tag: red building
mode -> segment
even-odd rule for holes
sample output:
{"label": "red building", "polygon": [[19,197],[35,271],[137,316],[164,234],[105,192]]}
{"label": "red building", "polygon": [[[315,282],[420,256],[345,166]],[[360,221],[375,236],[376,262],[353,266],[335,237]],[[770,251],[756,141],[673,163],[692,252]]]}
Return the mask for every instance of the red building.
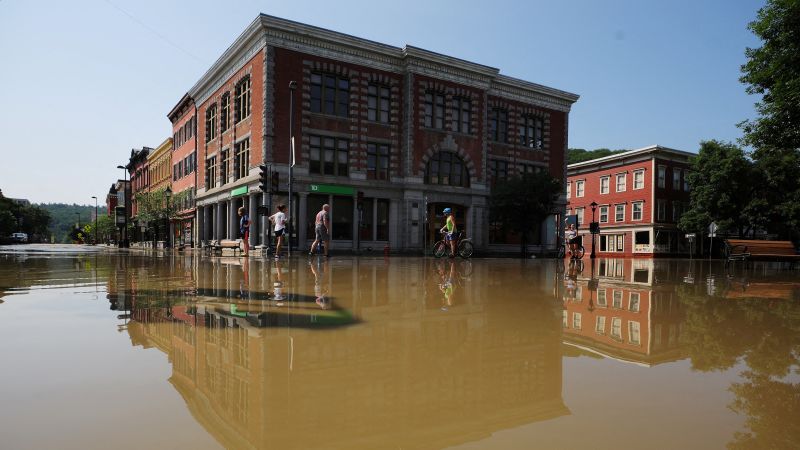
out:
{"label": "red building", "polygon": [[172,191],[182,203],[178,216],[172,223],[172,236],[176,244],[194,246],[196,235],[195,207],[196,187],[198,182],[197,141],[196,137],[198,128],[195,103],[193,98],[186,93],[168,114],[173,130],[172,173]]}
{"label": "red building", "polygon": [[689,159],[695,154],[656,145],[579,163],[569,165],[567,169],[568,180],[566,189],[568,214],[576,215],[586,251],[591,251],[591,237],[588,233],[588,225],[592,220],[592,202],[596,202],[595,219],[600,224],[601,232],[596,238],[596,252],[600,255],[612,257],[618,256],[650,257],[686,254],[690,251],[685,235],[677,227],[677,221],[689,204],[689,189],[686,175],[689,169]]}
{"label": "red building", "polygon": [[[288,204],[289,137],[290,99],[293,94],[293,119],[296,144],[293,193],[294,240],[305,249],[313,238],[313,218],[323,203],[331,204],[333,249],[382,248],[387,244],[398,250],[418,250],[429,245],[443,219],[439,216],[444,207],[453,207],[459,227],[465,230],[479,249],[519,251],[514,239],[497,226],[490,234],[488,203],[492,182],[524,171],[545,171],[564,181],[568,114],[578,95],[502,75],[498,69],[409,46],[400,48],[262,14],[256,18],[189,91],[197,110],[197,203],[198,240],[238,237],[236,209],[245,205],[252,213],[258,205]],[[531,243],[543,250],[557,245],[556,220],[543,220]],[[265,196],[259,189],[259,166],[264,162],[278,175],[277,192]],[[268,238],[264,219],[252,221],[251,245],[261,244]],[[565,202],[563,196],[558,204],[562,212]]]}
{"label": "red building", "polygon": [[[131,152],[128,165],[126,167],[130,176],[130,220],[136,224],[137,210],[136,194],[149,192],[149,162],[147,156],[153,149],[146,146],[141,149],[132,149]],[[143,239],[141,223],[137,226],[132,236],[135,240],[142,241]]]}

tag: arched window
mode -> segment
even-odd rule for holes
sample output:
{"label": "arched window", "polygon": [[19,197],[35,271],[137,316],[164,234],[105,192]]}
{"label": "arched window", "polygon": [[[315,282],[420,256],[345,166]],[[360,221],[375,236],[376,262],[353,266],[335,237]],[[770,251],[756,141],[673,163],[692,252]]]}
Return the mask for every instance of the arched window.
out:
{"label": "arched window", "polygon": [[469,187],[469,174],[463,160],[456,153],[445,151],[438,152],[428,161],[426,169],[426,177],[425,182],[428,184],[435,184],[465,187]]}

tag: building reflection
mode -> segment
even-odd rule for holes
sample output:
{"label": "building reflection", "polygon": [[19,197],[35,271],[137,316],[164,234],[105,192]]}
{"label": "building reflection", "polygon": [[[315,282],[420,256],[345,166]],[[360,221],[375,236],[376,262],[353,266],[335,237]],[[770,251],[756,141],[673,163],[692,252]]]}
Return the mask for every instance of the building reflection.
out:
{"label": "building reflection", "polygon": [[[290,261],[276,270],[275,264],[252,261],[259,274],[250,273],[246,294],[225,288],[245,282],[242,268],[232,264],[201,264],[196,268],[196,293],[172,286],[159,289],[139,282],[128,290],[131,320],[126,328],[134,345],[163,351],[173,367],[170,380],[196,419],[223,445],[232,448],[383,448],[389,443],[400,448],[441,448],[487,437],[496,431],[569,414],[562,400],[561,332],[558,315],[560,304],[546,293],[532,303],[530,295],[513,295],[532,288],[519,267],[457,265],[453,268],[454,286],[447,311],[442,311],[441,272],[434,264],[395,266],[381,259],[360,259],[309,266],[307,261]],[[326,327],[305,326],[340,311],[349,311],[353,321]],[[280,277],[287,300],[280,308],[268,288]],[[277,317],[281,309],[292,319],[277,323],[264,322],[263,317]],[[315,300],[329,295],[331,308],[324,308]],[[167,304],[157,303],[165,298],[173,299]]]}
{"label": "building reflection", "polygon": [[680,338],[683,315],[681,304],[672,284],[659,284],[657,270],[669,272],[672,262],[647,259],[599,259],[590,264],[565,262],[562,321],[564,333],[564,343],[575,348],[622,361],[648,366],[681,359],[685,357],[680,345]]}

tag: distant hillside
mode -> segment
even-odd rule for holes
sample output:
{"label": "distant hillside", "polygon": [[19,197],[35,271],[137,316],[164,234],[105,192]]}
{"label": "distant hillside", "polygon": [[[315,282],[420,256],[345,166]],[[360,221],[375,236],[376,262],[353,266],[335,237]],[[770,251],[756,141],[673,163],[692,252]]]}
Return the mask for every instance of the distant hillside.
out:
{"label": "distant hillside", "polygon": [[[51,215],[50,232],[55,238],[55,242],[60,243],[66,243],[70,242],[68,235],[70,231],[74,228],[80,215],[80,222],[82,226],[92,219],[95,208],[94,206],[71,204],[52,203],[48,204],[38,204],[39,207],[47,211]],[[105,205],[99,205],[98,210],[100,215],[105,214]]]}
{"label": "distant hillside", "polygon": [[567,152],[567,164],[572,164],[591,160],[627,151],[627,149],[612,150],[605,148],[601,148],[593,150],[589,150],[574,148],[570,148]]}

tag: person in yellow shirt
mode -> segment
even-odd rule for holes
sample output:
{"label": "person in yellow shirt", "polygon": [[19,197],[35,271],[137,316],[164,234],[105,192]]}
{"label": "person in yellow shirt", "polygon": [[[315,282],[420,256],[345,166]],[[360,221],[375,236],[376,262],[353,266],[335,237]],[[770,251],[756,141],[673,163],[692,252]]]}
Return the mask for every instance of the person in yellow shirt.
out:
{"label": "person in yellow shirt", "polygon": [[456,246],[457,230],[454,215],[450,207],[443,210],[443,214],[447,216],[445,224],[440,230],[440,232],[445,234],[445,241],[448,242],[451,249],[450,258],[454,258],[456,253]]}

